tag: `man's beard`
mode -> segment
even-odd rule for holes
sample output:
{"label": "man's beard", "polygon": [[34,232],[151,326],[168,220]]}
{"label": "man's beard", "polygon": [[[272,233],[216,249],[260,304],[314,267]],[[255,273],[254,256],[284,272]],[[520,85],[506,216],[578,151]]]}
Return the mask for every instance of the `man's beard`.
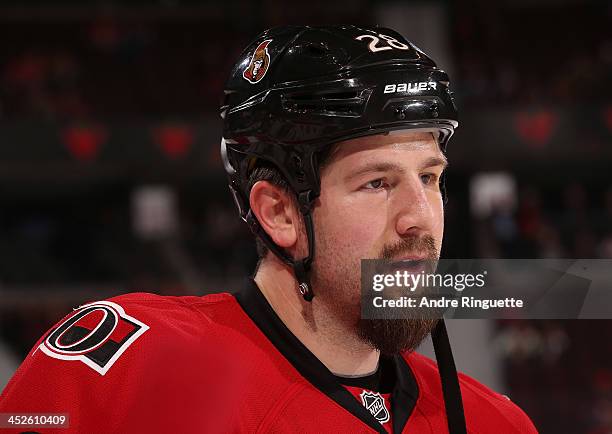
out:
{"label": "man's beard", "polygon": [[[439,321],[435,318],[367,319],[359,318],[357,325],[357,333],[360,339],[386,355],[394,355],[406,351],[413,351],[430,333]],[[416,253],[420,255],[425,254],[428,262],[435,263],[439,257],[433,237],[426,235],[421,237],[416,236],[404,238],[393,246],[384,246],[379,257],[388,260],[392,260],[399,257]]]}
{"label": "man's beard", "polygon": [[431,332],[436,325],[438,320],[433,318],[411,319],[366,319],[360,318],[358,325],[358,335],[360,339],[386,355],[394,355],[405,351],[410,352],[417,348],[421,343]]}

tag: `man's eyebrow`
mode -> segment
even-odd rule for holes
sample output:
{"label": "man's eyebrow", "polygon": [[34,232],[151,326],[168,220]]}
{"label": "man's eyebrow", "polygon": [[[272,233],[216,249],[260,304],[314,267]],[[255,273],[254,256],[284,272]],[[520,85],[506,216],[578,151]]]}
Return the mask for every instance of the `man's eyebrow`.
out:
{"label": "man's eyebrow", "polygon": [[349,180],[353,179],[367,173],[395,171],[402,174],[406,171],[403,167],[395,163],[389,162],[373,162],[365,165],[361,167],[357,170],[349,174],[345,179]]}
{"label": "man's eyebrow", "polygon": [[430,157],[425,160],[421,166],[421,170],[425,169],[426,168],[437,166],[442,166],[443,170],[448,166],[448,162],[445,156],[443,155],[441,156]]}

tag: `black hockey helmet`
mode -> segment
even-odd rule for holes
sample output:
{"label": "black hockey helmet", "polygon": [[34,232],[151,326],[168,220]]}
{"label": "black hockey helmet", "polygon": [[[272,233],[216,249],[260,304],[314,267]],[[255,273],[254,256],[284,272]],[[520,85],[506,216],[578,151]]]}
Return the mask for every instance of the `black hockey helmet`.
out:
{"label": "black hockey helmet", "polygon": [[[441,149],[445,151],[447,143],[457,125],[457,112],[449,87],[449,78],[426,54],[393,30],[381,27],[369,28],[345,25],[341,26],[284,26],[265,31],[248,46],[233,69],[225,88],[221,116],[224,122],[221,150],[224,166],[229,178],[229,185],[241,217],[274,254],[293,267],[302,293],[307,300],[313,298],[307,275],[314,254],[314,238],[310,208],[320,192],[318,154],[333,143],[357,137],[405,129],[426,129],[437,133]],[[309,243],[309,256],[300,260],[292,258],[274,243],[260,226],[250,209],[249,202],[248,178],[260,159],[276,166],[296,195],[305,221]]]}

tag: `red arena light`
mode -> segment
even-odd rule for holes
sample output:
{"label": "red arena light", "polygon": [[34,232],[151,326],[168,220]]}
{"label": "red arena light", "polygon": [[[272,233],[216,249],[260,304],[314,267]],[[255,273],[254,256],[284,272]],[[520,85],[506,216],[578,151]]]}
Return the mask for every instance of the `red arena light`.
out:
{"label": "red arena light", "polygon": [[167,125],[153,129],[153,140],[159,145],[166,156],[172,159],[176,159],[183,158],[189,151],[194,141],[194,133],[192,128],[184,125]]}
{"label": "red arena light", "polygon": [[96,159],[99,153],[101,146],[107,137],[107,132],[103,127],[97,126],[72,126],[64,128],[61,132],[61,137],[64,144],[74,159],[81,161],[91,161]]}

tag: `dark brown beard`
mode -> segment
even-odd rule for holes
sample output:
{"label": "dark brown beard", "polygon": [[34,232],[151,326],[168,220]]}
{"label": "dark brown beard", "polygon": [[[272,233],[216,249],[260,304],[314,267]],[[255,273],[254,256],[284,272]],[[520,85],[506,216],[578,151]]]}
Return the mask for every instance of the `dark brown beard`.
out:
{"label": "dark brown beard", "polygon": [[[356,328],[360,338],[385,355],[394,355],[404,351],[413,351],[430,333],[436,325],[439,320],[434,318],[398,319],[366,319],[360,318]],[[421,237],[415,236],[405,238],[392,246],[384,246],[379,257],[383,259],[392,260],[404,255],[416,254],[420,255],[425,254],[432,263],[437,261],[439,255],[435,247],[435,240],[429,234]]]}
{"label": "dark brown beard", "polygon": [[413,351],[429,334],[433,329],[437,323],[438,319],[360,319],[358,326],[358,334],[360,338],[385,355],[394,355],[404,351]]}

